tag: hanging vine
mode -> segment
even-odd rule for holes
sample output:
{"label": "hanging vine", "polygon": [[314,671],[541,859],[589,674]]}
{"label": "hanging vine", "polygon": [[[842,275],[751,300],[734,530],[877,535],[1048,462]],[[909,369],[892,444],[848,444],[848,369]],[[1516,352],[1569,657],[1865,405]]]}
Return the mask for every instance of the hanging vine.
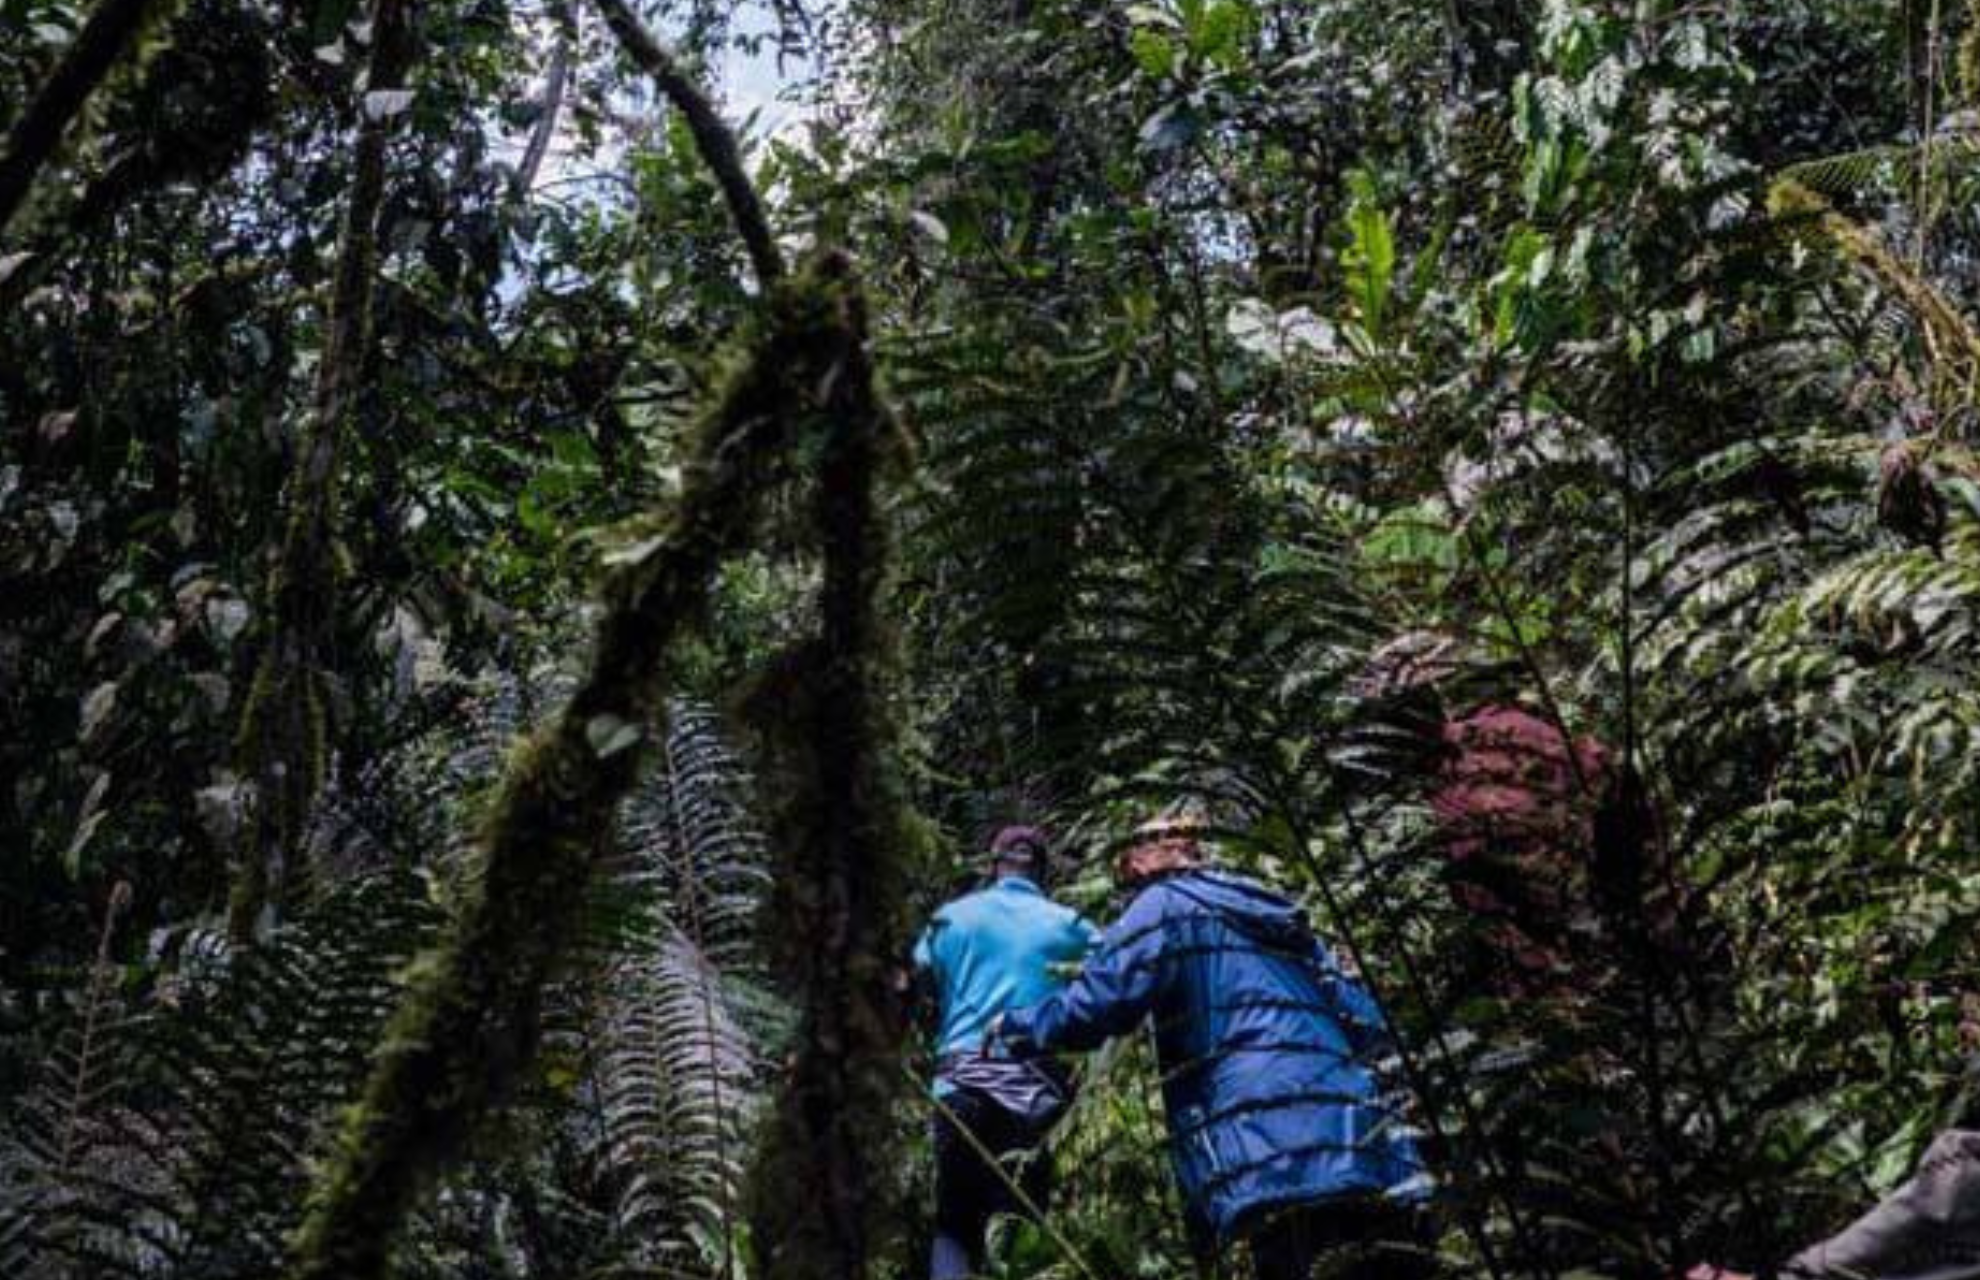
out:
{"label": "hanging vine", "polygon": [[871,1274],[894,1212],[891,1151],[904,1014],[889,975],[905,947],[903,895],[917,842],[884,703],[894,671],[893,640],[879,609],[889,564],[889,535],[879,498],[881,474],[904,450],[864,352],[865,316],[856,309],[849,317],[848,362],[833,388],[813,514],[823,553],[820,631],[774,671],[754,700],[781,762],[785,800],[776,844],[781,863],[765,918],[772,957],[799,1010],[800,1027],[775,1115],[765,1132],[752,1187],[750,1216],[759,1274],[770,1280],[849,1280]]}
{"label": "hanging vine", "polygon": [[335,535],[341,457],[357,410],[362,370],[370,344],[387,147],[394,121],[406,108],[400,95],[413,60],[409,0],[375,0],[371,12],[371,47],[349,199],[340,236],[324,346],[316,378],[311,415],[293,464],[286,495],[287,522],[267,588],[269,619],[255,672],[236,735],[240,774],[253,785],[251,819],[244,826],[229,914],[229,931],[238,941],[250,938],[265,907],[281,898],[284,866],[325,778],[329,730],[324,668],[336,617],[338,568]]}

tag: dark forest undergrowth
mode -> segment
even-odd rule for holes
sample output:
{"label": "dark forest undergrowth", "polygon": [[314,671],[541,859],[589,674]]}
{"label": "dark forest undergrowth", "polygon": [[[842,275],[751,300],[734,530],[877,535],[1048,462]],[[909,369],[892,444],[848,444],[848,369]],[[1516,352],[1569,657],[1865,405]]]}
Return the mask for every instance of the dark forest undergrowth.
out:
{"label": "dark forest undergrowth", "polygon": [[[1672,1277],[1705,1258],[1764,1272],[1901,1182],[1937,1132],[1973,1121],[1980,981],[1980,11],[1954,0],[1495,0],[1411,7],[1384,0],[771,0],[0,0],[0,1273],[10,1277],[848,1278],[916,1275],[929,1237],[928,1055],[900,982],[914,933],[1009,821],[1054,833],[1059,898],[1111,919],[1108,859],[1144,818],[1185,804],[1212,824],[1217,860],[1286,889],[1383,1001],[1399,1037],[1388,1062],[1437,1181],[1438,1254],[1452,1276]],[[1096,1054],[1058,1139],[1051,1221],[999,1227],[997,1277],[1190,1277],[1147,1045]]]}

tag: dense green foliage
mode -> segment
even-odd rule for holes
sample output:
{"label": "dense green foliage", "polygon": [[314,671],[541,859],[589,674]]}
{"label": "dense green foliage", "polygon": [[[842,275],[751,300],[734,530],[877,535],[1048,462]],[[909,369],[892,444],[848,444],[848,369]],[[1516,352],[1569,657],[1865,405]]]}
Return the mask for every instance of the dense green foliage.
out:
{"label": "dense green foliage", "polygon": [[[786,0],[734,10],[702,1],[0,1],[0,1011],[0,1273],[33,1277],[361,1274],[387,1254],[403,1277],[902,1275],[922,1243],[927,1159],[895,976],[914,918],[961,882],[989,825],[1022,816],[1063,836],[1062,895],[1106,914],[1105,854],[1147,807],[1192,796],[1215,817],[1223,856],[1292,890],[1377,988],[1404,1033],[1398,1062],[1442,1187],[1443,1252],[1457,1274],[1665,1276],[1705,1257],[1763,1267],[1846,1218],[1969,1108],[1980,993],[1980,8],[1951,0],[1513,0],[1409,7],[1373,0]],[[1144,1046],[1099,1055],[1062,1138],[1055,1232],[1013,1224],[997,1263],[1007,1277],[1187,1276]]]}

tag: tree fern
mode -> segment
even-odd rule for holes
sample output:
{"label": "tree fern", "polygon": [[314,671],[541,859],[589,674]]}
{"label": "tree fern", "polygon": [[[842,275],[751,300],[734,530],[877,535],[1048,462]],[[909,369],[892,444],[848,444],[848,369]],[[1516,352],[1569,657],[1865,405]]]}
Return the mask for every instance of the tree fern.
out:
{"label": "tree fern", "polygon": [[[1834,1160],[1843,1136],[1836,1102],[1868,1087],[1822,1059],[1838,1039],[1863,1036],[1861,1018],[1888,976],[1930,970],[1963,953],[1978,904],[1955,886],[1955,851],[1971,828],[1973,587],[1970,514],[1956,505],[1941,550],[1894,545],[1872,501],[1882,444],[1856,436],[1813,434],[1744,443],[1706,459],[1680,481],[1708,499],[1646,546],[1638,579],[1643,608],[1638,650],[1646,765],[1690,803],[1673,806],[1672,848],[1714,893],[1745,998],[1715,1011],[1705,1059],[1724,1063],[1718,1085],[1730,1123],[1714,1147],[1733,1141],[1760,1158],[1767,1179],[1803,1195],[1821,1162]],[[1874,1124],[1897,1141],[1921,1141],[1943,1097],[1925,1096],[1911,1113],[1876,1117]],[[1844,956],[1857,981],[1818,1004],[1796,975]],[[1884,1044],[1885,1055],[1920,1051],[1910,1029]],[[1950,1034],[1943,1014],[1927,1014],[1934,1037]],[[1745,890],[1767,884],[1763,900]]]}

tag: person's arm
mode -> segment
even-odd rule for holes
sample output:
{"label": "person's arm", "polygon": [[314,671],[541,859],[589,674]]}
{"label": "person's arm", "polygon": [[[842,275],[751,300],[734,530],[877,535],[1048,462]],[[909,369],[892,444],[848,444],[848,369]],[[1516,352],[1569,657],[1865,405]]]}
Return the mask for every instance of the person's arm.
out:
{"label": "person's arm", "polygon": [[1161,890],[1145,891],[1101,938],[1079,974],[1068,986],[1031,1008],[1013,1011],[1000,1019],[996,1034],[1006,1047],[1019,1054],[1092,1049],[1108,1039],[1129,1032],[1148,1014],[1161,990],[1164,966]]}
{"label": "person's arm", "polygon": [[[1969,1280],[1980,1275],[1980,1132],[1955,1129],[1942,1132],[1931,1144],[1910,1179],[1840,1233],[1795,1255],[1779,1272],[1783,1280]],[[1686,1272],[1685,1280],[1753,1280],[1753,1275],[1705,1264]]]}
{"label": "person's arm", "polygon": [[1980,1276],[1980,1132],[1952,1128],[1936,1136],[1910,1179],[1842,1232],[1794,1256],[1781,1271],[1782,1276],[1818,1280],[1956,1280]]}

